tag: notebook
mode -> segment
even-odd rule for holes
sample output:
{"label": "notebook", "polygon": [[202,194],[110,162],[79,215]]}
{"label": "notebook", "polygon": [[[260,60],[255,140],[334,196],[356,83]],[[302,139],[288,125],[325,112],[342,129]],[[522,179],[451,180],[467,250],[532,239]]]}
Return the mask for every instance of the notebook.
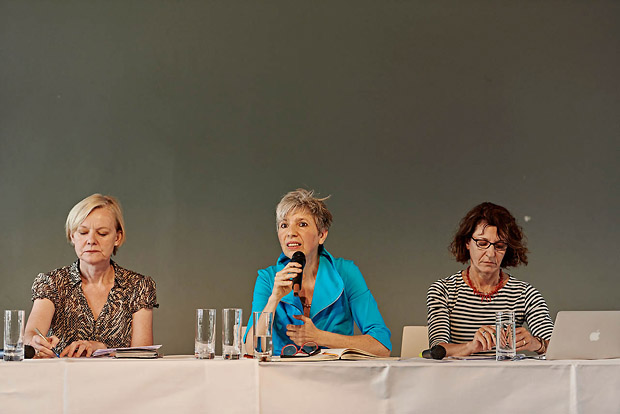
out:
{"label": "notebook", "polygon": [[620,311],[560,311],[557,315],[553,332],[546,354],[546,360],[579,359],[597,359],[620,358]]}

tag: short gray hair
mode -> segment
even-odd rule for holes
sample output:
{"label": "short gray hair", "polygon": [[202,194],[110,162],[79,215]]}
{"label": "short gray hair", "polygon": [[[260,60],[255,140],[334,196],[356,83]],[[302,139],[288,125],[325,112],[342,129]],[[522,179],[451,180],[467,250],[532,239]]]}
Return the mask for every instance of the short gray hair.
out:
{"label": "short gray hair", "polygon": [[97,193],[87,197],[76,204],[70,211],[67,218],[65,226],[66,236],[71,244],[71,236],[77,229],[80,225],[92,211],[98,208],[106,208],[113,214],[116,224],[116,231],[122,233],[118,245],[114,247],[113,254],[116,254],[117,250],[125,241],[125,230],[122,209],[120,203],[116,198],[106,195],[102,195]]}
{"label": "short gray hair", "polygon": [[324,203],[330,196],[323,198],[318,198],[314,197],[314,190],[308,190],[300,188],[285,194],[276,207],[276,229],[287,216],[291,212],[295,210],[307,210],[314,218],[319,232],[328,231],[332,221],[332,215]]}

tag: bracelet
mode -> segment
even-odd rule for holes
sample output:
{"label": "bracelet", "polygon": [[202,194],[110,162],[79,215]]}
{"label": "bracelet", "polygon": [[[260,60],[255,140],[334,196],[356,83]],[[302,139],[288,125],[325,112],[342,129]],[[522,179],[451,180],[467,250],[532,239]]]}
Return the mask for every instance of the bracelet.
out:
{"label": "bracelet", "polygon": [[539,354],[544,354],[546,351],[546,342],[539,336],[537,336],[533,337],[541,343],[541,346],[535,352]]}

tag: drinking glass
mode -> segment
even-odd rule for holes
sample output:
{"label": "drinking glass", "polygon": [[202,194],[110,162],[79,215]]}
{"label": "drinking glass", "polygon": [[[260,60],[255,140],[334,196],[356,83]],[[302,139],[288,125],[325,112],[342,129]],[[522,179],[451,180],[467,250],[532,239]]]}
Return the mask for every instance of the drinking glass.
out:
{"label": "drinking glass", "polygon": [[254,350],[253,348],[254,357],[263,362],[270,361],[273,353],[272,342],[273,316],[273,312],[253,312],[253,342]]}
{"label": "drinking glass", "polygon": [[239,359],[240,357],[242,346],[242,337],[241,333],[242,329],[242,309],[234,308],[227,308],[222,310],[222,354],[224,359]]}
{"label": "drinking glass", "polygon": [[199,359],[213,359],[215,356],[216,320],[216,309],[196,309],[196,323],[195,346],[195,357]]}
{"label": "drinking glass", "polygon": [[501,361],[499,360],[513,359],[516,355],[515,332],[515,311],[505,311],[503,312],[496,312],[496,360]]}
{"label": "drinking glass", "polygon": [[24,324],[25,310],[5,310],[4,321],[4,361],[22,361],[24,358],[24,346],[23,342],[24,334]]}

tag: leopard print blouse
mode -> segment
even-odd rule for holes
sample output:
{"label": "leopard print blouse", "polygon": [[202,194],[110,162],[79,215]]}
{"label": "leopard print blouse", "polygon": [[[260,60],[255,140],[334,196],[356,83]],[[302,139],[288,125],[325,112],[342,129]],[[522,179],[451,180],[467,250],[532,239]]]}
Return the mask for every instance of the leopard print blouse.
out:
{"label": "leopard print blouse", "polygon": [[78,260],[72,264],[37,276],[32,287],[32,300],[41,299],[48,299],[53,302],[55,310],[47,336],[55,335],[61,340],[54,349],[58,354],[68,345],[77,340],[90,340],[104,343],[110,348],[130,346],[132,331],[132,315],[142,308],[150,309],[158,307],[155,282],[149,277],[124,269],[111,260],[115,275],[114,284],[102,309],[99,317],[95,320],[82,289]]}

